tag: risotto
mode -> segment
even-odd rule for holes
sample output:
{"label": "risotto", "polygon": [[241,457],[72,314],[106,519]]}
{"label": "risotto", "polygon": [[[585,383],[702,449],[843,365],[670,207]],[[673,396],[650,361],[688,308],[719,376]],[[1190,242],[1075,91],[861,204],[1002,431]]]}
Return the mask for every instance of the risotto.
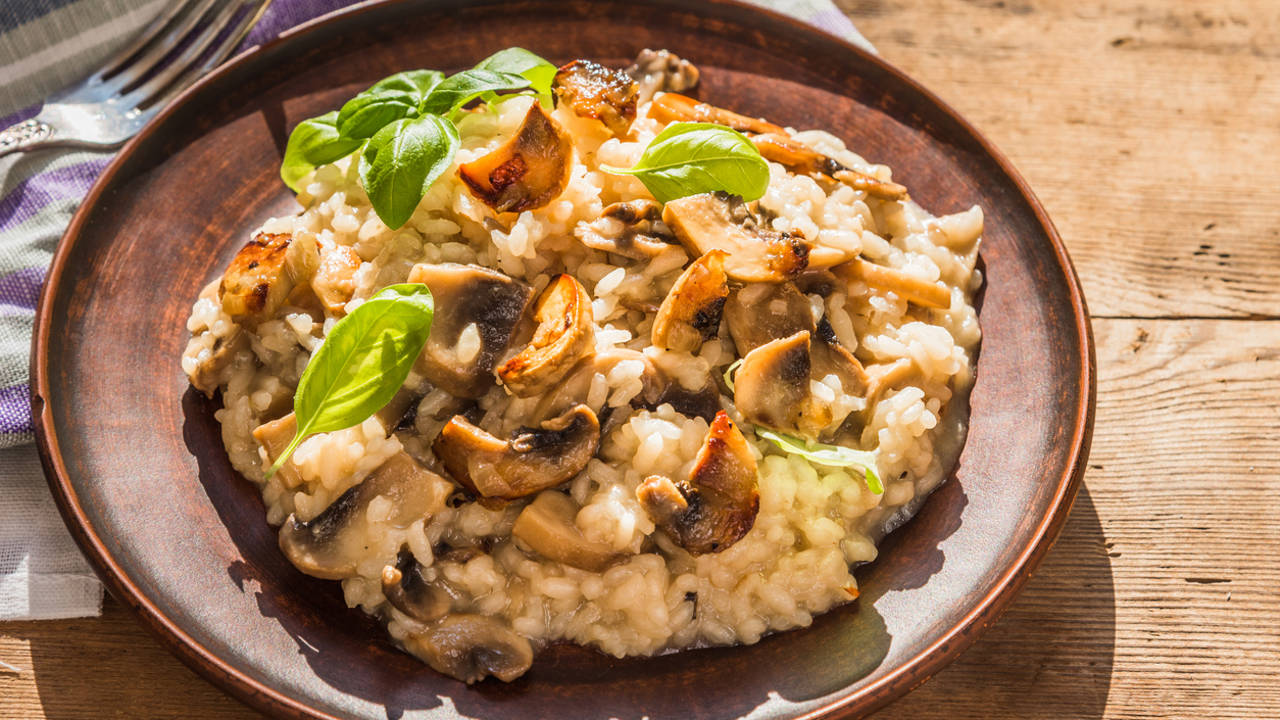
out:
{"label": "risotto", "polygon": [[[767,633],[808,626],[815,615],[858,598],[852,567],[875,560],[880,537],[907,519],[950,470],[963,444],[979,329],[973,298],[983,279],[975,266],[983,223],[979,208],[937,218],[913,202],[885,165],[872,164],[827,131],[785,128],[695,100],[697,67],[669,53],[645,51],[632,67],[616,71],[582,60],[557,69],[548,91],[466,96],[449,112],[456,151],[400,222],[389,222],[369,166],[380,135],[297,171],[299,215],[269,219],[193,306],[182,365],[195,387],[222,400],[217,416],[231,464],[260,489],[282,550],[303,573],[340,581],[347,604],[382,619],[395,642],[439,671],[470,683],[491,675],[508,682],[528,670],[538,649],[565,640],[620,657],[758,641]],[[435,310],[428,334],[389,403],[349,427],[301,435],[299,383],[331,332],[386,288],[425,285]],[[708,163],[713,189],[680,195],[635,168],[658,167],[657,152],[678,132],[713,132],[760,167],[758,197],[748,198]],[[332,127],[352,122],[346,107]]]}

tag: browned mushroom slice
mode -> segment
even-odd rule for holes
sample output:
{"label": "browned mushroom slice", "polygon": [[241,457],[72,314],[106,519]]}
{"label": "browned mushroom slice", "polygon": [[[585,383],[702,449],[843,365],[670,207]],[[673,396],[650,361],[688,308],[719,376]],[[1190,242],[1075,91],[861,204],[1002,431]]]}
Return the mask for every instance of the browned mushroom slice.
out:
{"label": "browned mushroom slice", "polygon": [[524,317],[532,295],[532,288],[497,271],[479,266],[447,263],[438,265],[418,264],[411,270],[407,281],[425,283],[432,293],[435,309],[434,319],[426,345],[414,368],[433,384],[457,396],[475,398],[483,394],[494,382],[493,371],[499,357],[507,351]]}
{"label": "browned mushroom slice", "polygon": [[574,235],[584,246],[638,260],[650,260],[676,244],[675,238],[657,230],[654,224],[661,219],[662,206],[653,200],[638,199],[614,203],[604,208],[600,218],[591,222],[581,222],[574,228]]}
{"label": "browned mushroom slice", "polygon": [[849,262],[837,266],[831,269],[837,276],[846,281],[859,281],[874,289],[893,292],[908,301],[924,307],[945,309],[951,306],[951,292],[943,285],[922,280],[899,270],[871,263],[857,257]]}
{"label": "browned mushroom slice", "polygon": [[811,363],[810,353],[811,339],[810,332],[802,331],[791,336],[766,343],[749,352],[744,358],[734,377],[734,394],[735,404],[745,420],[752,423],[784,431],[795,431],[807,419],[805,415],[809,410]]}
{"label": "browned mushroom slice", "polygon": [[258,233],[233,258],[223,276],[219,290],[223,310],[236,321],[252,326],[263,320],[270,319],[300,284],[306,284],[316,269],[319,259],[314,239],[310,238],[295,240],[292,235],[281,233]]}
{"label": "browned mushroom slice", "polygon": [[637,499],[657,525],[667,532],[676,543],[693,555],[722,552],[744,537],[752,527],[759,508],[757,465],[747,441],[725,413],[721,410],[713,421],[687,481],[675,481],[663,476],[649,476],[636,490]]}
{"label": "browned mushroom slice", "polygon": [[[291,442],[297,430],[296,415],[291,412],[281,418],[262,424],[252,431],[253,438],[266,450],[267,457],[266,462],[268,467],[274,462]],[[286,461],[279,469],[275,475],[286,488],[294,488],[301,484],[302,480],[296,466]]]}
{"label": "browned mushroom slice", "polygon": [[771,341],[791,336],[800,331],[816,331],[811,302],[790,282],[777,284],[765,283],[748,284],[731,292],[725,306],[724,313],[730,335],[734,341],[739,356],[743,357],[757,347]]}
{"label": "browned mushroom slice", "polygon": [[474,425],[462,416],[455,416],[444,427],[433,443],[433,450],[451,476],[461,485],[483,497],[509,499],[523,497],[560,484],[578,474],[595,454],[600,441],[600,427],[595,413],[585,405],[578,405],[559,417],[543,422],[540,429],[520,428],[507,440],[502,440]]}
{"label": "browned mushroom slice", "polygon": [[430,623],[445,615],[451,609],[452,599],[444,589],[428,581],[424,575],[422,567],[410,552],[403,550],[398,555],[396,565],[383,567],[381,578],[383,594],[391,605],[407,616],[419,622]]}
{"label": "browned mushroom slice", "polygon": [[713,123],[726,126],[741,132],[758,134],[765,133],[786,134],[784,128],[760,118],[753,118],[705,103],[700,102],[687,96],[672,92],[667,92],[655,98],[649,106],[648,116],[664,123],[684,121]]}
{"label": "browned mushroom slice", "polygon": [[[303,573],[326,579],[340,579],[352,576],[368,545],[367,536],[376,522],[401,529],[416,520],[427,518],[442,508],[453,487],[448,481],[425,468],[405,452],[400,450],[361,482],[345,492],[315,518],[303,523],[291,514],[280,529],[279,544],[286,557]],[[368,505],[378,496],[390,500],[391,514],[385,520],[369,520]]]}
{"label": "browned mushroom slice", "polygon": [[588,571],[601,572],[623,555],[606,544],[587,540],[575,523],[578,507],[570,497],[557,490],[548,490],[541,493],[521,511],[512,528],[511,535],[543,557]]}
{"label": "browned mushroom slice", "polygon": [[318,269],[311,281],[311,286],[323,307],[332,314],[343,314],[346,303],[351,300],[356,285],[354,276],[361,264],[361,259],[351,247],[339,245],[322,253]]}
{"label": "browned mushroom slice", "polygon": [[799,235],[775,231],[757,223],[740,198],[722,193],[703,193],[674,200],[665,204],[663,220],[692,254],[700,256],[718,248],[726,253],[725,270],[729,277],[742,282],[782,282],[800,273],[808,264],[810,245]]}
{"label": "browned mushroom slice", "polygon": [[694,64],[667,50],[644,49],[637,56],[635,62],[626,69],[626,73],[638,83],[638,103],[648,102],[656,92],[683,92],[696,86],[700,78],[700,72]]}
{"label": "browned mushroom slice", "polygon": [[556,73],[553,86],[556,96],[578,116],[599,119],[616,137],[625,137],[636,115],[637,95],[637,84],[624,72],[610,69],[589,60],[576,60],[561,67]]}
{"label": "browned mushroom slice", "polygon": [[816,151],[785,134],[770,134],[756,135],[751,139],[764,158],[782,165],[793,172],[840,182],[862,191],[873,197],[886,200],[899,200],[906,196],[908,190],[898,183],[880,180],[872,176],[849,168],[832,158]]}
{"label": "browned mushroom slice", "polygon": [[460,166],[458,172],[460,178],[477,198],[499,212],[519,212],[544,206],[559,196],[568,183],[572,164],[572,143],[568,134],[549,116],[539,103],[534,101],[514,137],[484,156]]}
{"label": "browned mushroom slice", "polygon": [[590,295],[578,281],[568,274],[561,274],[552,281],[539,297],[535,309],[535,318],[538,324],[530,344],[497,369],[498,378],[518,397],[528,397],[542,392],[562,379],[575,364],[593,352],[595,339]]}
{"label": "browned mushroom slice", "polygon": [[719,330],[722,312],[729,292],[728,279],[724,267],[727,254],[721,250],[711,250],[691,263],[676,281],[662,303],[655,317],[650,339],[654,346],[681,352],[695,352],[706,341],[716,336]]}
{"label": "browned mushroom slice", "polygon": [[403,640],[406,649],[438,672],[470,684],[491,676],[510,683],[526,672],[532,664],[533,651],[529,641],[492,617],[473,614],[450,614],[431,624],[416,629]]}

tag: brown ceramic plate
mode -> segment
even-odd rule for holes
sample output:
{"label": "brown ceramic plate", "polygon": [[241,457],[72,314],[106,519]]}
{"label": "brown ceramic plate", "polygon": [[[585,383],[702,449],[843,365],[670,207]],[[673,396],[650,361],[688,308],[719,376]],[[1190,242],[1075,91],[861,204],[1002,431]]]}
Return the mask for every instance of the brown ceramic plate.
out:
{"label": "brown ceramic plate", "polygon": [[[1005,608],[1047,550],[1064,522],[1083,470],[1090,435],[1094,388],[1093,353],[1084,301],[1063,246],[1041,207],[1004,157],[942,102],[882,61],[799,22],[732,2],[555,0],[474,3],[406,1],[356,9],[300,28],[234,61],[183,95],[124,149],[94,186],[59,249],[39,309],[33,364],[36,427],[45,468],[67,523],[109,587],[187,664],[259,709],[290,717],[715,718],[846,717],[866,712],[915,687],[962,651]],[[983,250],[988,282],[981,314],[984,333],[968,443],[955,473],[912,522],[886,539],[878,562],[860,570],[861,599],[816,619],[811,628],[770,636],[756,645],[620,660],[576,647],[551,647],[519,681],[464,687],[394,649],[375,622],[344,606],[338,584],[300,575],[279,553],[256,489],[229,468],[210,403],[189,389],[178,362],[186,339],[184,322],[197,291],[219,273],[250,231],[267,217],[294,211],[294,200],[276,175],[288,129],[394,71],[422,67],[458,70],[508,45],[521,45],[559,62],[582,56],[621,66],[643,47],[667,47],[695,61],[704,72],[702,98],[799,128],[828,128],[874,161],[887,162],[921,204],[939,214],[981,204],[988,216]]]}

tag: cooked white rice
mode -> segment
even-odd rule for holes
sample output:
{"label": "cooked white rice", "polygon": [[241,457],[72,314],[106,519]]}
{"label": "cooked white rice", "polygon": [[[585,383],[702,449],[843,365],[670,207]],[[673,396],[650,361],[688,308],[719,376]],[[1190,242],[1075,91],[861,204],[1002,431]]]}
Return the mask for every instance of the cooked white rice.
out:
{"label": "cooked white rice", "polygon": [[[729,396],[720,398],[758,455],[760,504],[753,529],[728,550],[692,557],[656,528],[636,499],[637,484],[653,473],[679,477],[688,471],[707,429],[707,421],[678,414],[670,405],[634,411],[628,403],[640,390],[640,368],[621,364],[592,388],[593,397],[627,415],[602,441],[598,456],[566,487],[581,507],[575,522],[586,538],[632,554],[598,574],[554,562],[518,548],[509,535],[522,501],[495,510],[467,500],[399,529],[373,522],[366,557],[342,585],[347,604],[387,619],[390,636],[401,640],[412,627],[386,602],[379,574],[407,546],[432,579],[443,579],[457,592],[453,610],[495,615],[536,646],[564,639],[618,656],[651,654],[686,647],[757,642],[765,633],[810,625],[814,616],[857,597],[853,566],[876,559],[876,542],[896,512],[934,489],[955,460],[965,429],[965,402],[980,332],[971,297],[982,281],[974,265],[983,222],[980,208],[936,218],[910,200],[885,202],[840,184],[829,192],[812,179],[771,163],[771,185],[761,201],[775,230],[801,232],[813,242],[860,251],[866,259],[951,288],[951,308],[930,311],[856,282],[826,297],[812,296],[815,314],[827,316],[839,340],[869,366],[909,357],[918,369],[910,383],[887,392],[869,411],[861,448],[877,450],[884,495],[871,494],[858,468],[828,468],[783,453],[742,424]],[[631,309],[639,302],[660,303],[690,258],[678,244],[650,262],[619,266],[574,239],[575,225],[596,220],[609,202],[650,195],[637,179],[598,171],[599,164],[630,167],[662,126],[641,112],[626,142],[561,106],[552,114],[574,137],[576,158],[566,191],[545,207],[494,223],[494,213],[457,181],[457,165],[486,154],[517,129],[531,101],[521,97],[461,120],[462,150],[404,227],[393,232],[376,217],[349,158],[316,170],[298,197],[302,213],[265,222],[262,231],[315,237],[323,253],[347,245],[361,258],[349,311],[388,283],[404,282],[415,263],[461,262],[496,268],[541,290],[556,272],[570,272],[592,293],[597,351],[619,346],[645,351],[664,371],[695,384],[735,360],[734,345],[724,330],[695,356],[661,352],[649,346],[651,316]],[[415,428],[388,436],[374,418],[347,430],[312,436],[291,457],[301,484],[286,488],[282,472],[265,481],[266,453],[251,436],[252,429],[287,412],[300,374],[322,338],[309,315],[285,310],[278,319],[262,323],[220,378],[223,407],[217,414],[229,458],[239,473],[261,485],[270,524],[280,524],[292,513],[309,520],[401,448],[428,464],[439,424],[430,414],[444,399],[438,390],[422,399]],[[190,373],[234,327],[213,293],[205,292],[187,322],[193,338],[182,362]],[[516,399],[496,385],[480,400],[481,426],[504,437],[538,401]],[[889,168],[867,162],[831,134],[809,129],[794,136],[852,168],[888,181]],[[488,548],[468,559],[435,557],[444,546]],[[839,396],[839,383],[813,389],[860,411],[863,398]]]}

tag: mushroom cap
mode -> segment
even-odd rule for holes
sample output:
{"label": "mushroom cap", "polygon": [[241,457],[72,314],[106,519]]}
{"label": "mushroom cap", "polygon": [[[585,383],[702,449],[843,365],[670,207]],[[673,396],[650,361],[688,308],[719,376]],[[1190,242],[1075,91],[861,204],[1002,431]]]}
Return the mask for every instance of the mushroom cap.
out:
{"label": "mushroom cap", "polygon": [[638,85],[624,72],[607,68],[590,60],[576,60],[559,68],[554,78],[553,89],[557,97],[578,116],[598,119],[617,137],[625,137],[636,114]]}
{"label": "mushroom cap", "polygon": [[293,564],[306,574],[327,579],[341,579],[352,576],[366,549],[368,534],[374,522],[369,520],[367,508],[374,498],[381,496],[389,499],[392,509],[391,516],[376,523],[402,528],[416,520],[428,517],[441,509],[453,488],[452,484],[421,465],[403,450],[384,462],[361,482],[349,489],[312,520],[303,523],[291,514],[279,531],[279,547]]}
{"label": "mushroom cap", "polygon": [[493,370],[499,357],[504,354],[518,332],[532,297],[532,288],[498,271],[475,265],[446,263],[414,265],[407,281],[425,283],[432,293],[435,312],[430,334],[414,369],[433,384],[446,389],[453,395],[471,398],[480,397],[494,382]]}
{"label": "mushroom cap", "polygon": [[551,560],[589,571],[601,572],[623,555],[607,544],[587,540],[575,523],[578,507],[572,498],[557,490],[545,490],[522,510],[512,528],[512,536],[533,551]]}
{"label": "mushroom cap", "polygon": [[725,320],[739,356],[744,357],[754,349],[768,342],[790,336],[802,331],[812,332],[816,330],[812,307],[807,297],[801,293],[792,282],[780,283],[753,283],[735,289],[729,294],[724,310]]}
{"label": "mushroom cap", "polygon": [[593,353],[595,340],[591,298],[581,283],[568,274],[560,274],[550,283],[537,300],[534,317],[538,325],[531,342],[519,353],[498,368],[497,376],[512,393],[519,397],[527,397],[541,393],[562,379],[567,372],[583,358]]}
{"label": "mushroom cap", "polygon": [[519,428],[504,442],[458,415],[448,421],[433,443],[433,450],[448,472],[460,485],[485,498],[513,499],[526,496],[557,485],[577,475],[594,455],[599,446],[600,426],[595,413],[586,405],[577,405],[562,415],[542,423],[541,429]]}
{"label": "mushroom cap", "polygon": [[423,568],[409,551],[403,549],[398,555],[396,565],[384,567],[381,574],[382,591],[389,603],[403,614],[416,621],[424,623],[433,622],[448,613],[452,603],[452,597],[443,588],[428,581],[423,573]]}
{"label": "mushroom cap", "polygon": [[747,353],[734,377],[734,402],[746,421],[784,431],[796,431],[809,407],[811,366],[810,351],[810,332],[800,331],[790,336],[766,343]]}
{"label": "mushroom cap", "polygon": [[474,196],[498,212],[519,212],[543,207],[561,194],[568,183],[572,166],[573,145],[570,136],[547,113],[538,102],[533,102],[516,134],[488,154],[459,166],[458,175]]}
{"label": "mushroom cap", "polygon": [[759,225],[740,198],[720,192],[694,195],[670,201],[664,207],[663,220],[691,253],[700,256],[717,249],[726,252],[725,271],[729,277],[741,282],[783,282],[796,276],[807,267],[811,246],[800,235],[780,232]]}
{"label": "mushroom cap", "polygon": [[664,299],[655,316],[651,332],[651,341],[654,346],[680,352],[695,352],[706,341],[718,335],[723,308],[729,294],[728,277],[725,272],[725,251],[713,249],[692,262],[678,278]]}
{"label": "mushroom cap", "polygon": [[474,614],[449,614],[432,624],[406,636],[404,646],[436,671],[470,684],[491,676],[509,683],[530,669],[533,657],[533,650],[528,640],[492,617]]}

